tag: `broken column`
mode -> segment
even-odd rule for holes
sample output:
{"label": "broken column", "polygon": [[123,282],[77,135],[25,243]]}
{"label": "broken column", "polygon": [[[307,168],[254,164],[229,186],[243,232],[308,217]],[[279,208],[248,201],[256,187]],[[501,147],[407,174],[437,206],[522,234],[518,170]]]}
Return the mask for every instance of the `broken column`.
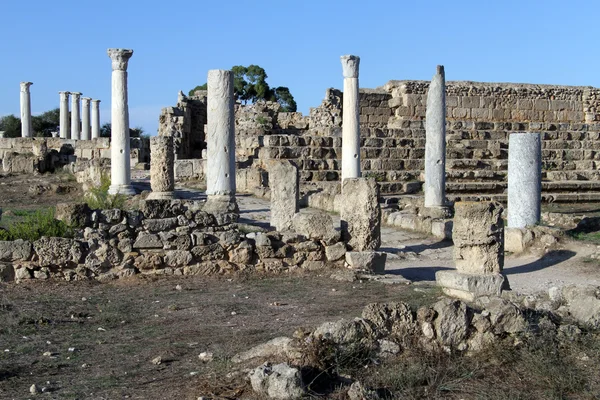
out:
{"label": "broken column", "polygon": [[509,137],[508,178],[508,212],[507,224],[508,228],[525,228],[539,223],[541,214],[541,137],[539,133],[511,133]]}
{"label": "broken column", "polygon": [[494,202],[457,202],[455,206],[455,213],[453,226],[454,258],[456,271],[436,271],[436,279],[437,283],[447,295],[469,301],[481,296],[500,295],[502,289],[508,287],[508,282],[502,273],[504,261],[504,225],[502,217],[503,208],[501,204]]}
{"label": "broken column", "polygon": [[78,140],[80,139],[80,101],[82,93],[76,92],[71,92],[72,97],[71,100],[71,139]]}
{"label": "broken column", "polygon": [[359,121],[360,117],[359,106],[359,69],[360,57],[352,55],[341,56],[344,81],[343,97],[342,140],[342,181],[347,178],[357,178],[361,177],[360,162],[360,128]]}
{"label": "broken column", "polygon": [[31,109],[30,86],[34,83],[30,82],[20,82],[20,102],[21,124],[21,133],[22,137],[33,137],[31,118]]}
{"label": "broken column", "polygon": [[209,70],[208,74],[207,127],[207,188],[206,192],[213,204],[221,204],[227,208],[227,204],[231,204],[232,208],[237,208],[235,199],[236,187],[235,175],[236,171],[235,160],[235,126],[234,103],[233,72],[227,70]]}
{"label": "broken column", "polygon": [[95,139],[100,137],[100,115],[99,104],[101,100],[91,100],[91,139]]}
{"label": "broken column", "polygon": [[110,194],[118,194],[132,195],[136,193],[131,183],[130,156],[129,118],[128,107],[127,80],[127,70],[128,62],[133,53],[133,50],[125,49],[114,49],[108,49],[108,54],[112,61],[111,98],[111,185],[109,189]]}
{"label": "broken column", "polygon": [[90,104],[91,98],[87,97],[82,97],[81,102],[82,100],[82,109],[81,136],[81,140],[90,140],[90,127],[91,129],[90,122]]}
{"label": "broken column", "polygon": [[445,200],[445,174],[446,140],[446,115],[445,92],[445,74],[443,66],[438,65],[436,74],[433,78],[429,87],[427,96],[426,117],[425,171],[424,196],[424,203],[425,207],[444,207],[446,203]]}
{"label": "broken column", "polygon": [[59,128],[60,138],[65,139],[70,139],[69,130],[69,98],[70,92],[66,91],[59,91],[60,99],[60,123]]}
{"label": "broken column", "polygon": [[173,138],[169,136],[155,136],[150,139],[150,156],[151,160],[150,165],[151,192],[146,199],[175,199],[174,185],[175,181],[174,176],[174,161]]}
{"label": "broken column", "polygon": [[273,160],[269,168],[269,184],[271,200],[271,218],[270,225],[279,231],[289,230],[292,225],[292,219],[299,209],[298,205],[299,199],[299,186],[298,169],[290,160]]}

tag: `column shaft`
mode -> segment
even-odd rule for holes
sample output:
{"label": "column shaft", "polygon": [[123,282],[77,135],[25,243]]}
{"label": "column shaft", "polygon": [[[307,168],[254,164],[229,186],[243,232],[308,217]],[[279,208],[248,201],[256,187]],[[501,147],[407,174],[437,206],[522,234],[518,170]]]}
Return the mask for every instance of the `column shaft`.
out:
{"label": "column shaft", "polygon": [[22,137],[33,137],[31,118],[31,107],[30,90],[29,88],[32,84],[32,82],[20,82],[20,102],[21,124],[21,131]]}
{"label": "column shaft", "polygon": [[173,137],[169,136],[155,136],[150,139],[150,168],[151,192],[146,199],[171,199],[175,198],[174,187],[174,160]]}
{"label": "column shaft", "polygon": [[78,140],[80,139],[80,105],[81,93],[77,92],[72,92],[71,105],[71,139]]}
{"label": "column shaft", "polygon": [[92,100],[91,119],[92,119],[91,124],[91,139],[95,139],[100,137],[100,113],[99,106],[100,100]]}
{"label": "column shaft", "polygon": [[82,100],[82,123],[81,136],[81,140],[90,140],[90,104],[91,98],[84,97],[80,100]]}
{"label": "column shaft", "polygon": [[356,56],[348,55],[341,58],[344,80],[343,105],[342,132],[342,181],[347,178],[357,178],[361,176],[360,159],[360,122],[359,99],[359,83],[358,79],[360,58]]}
{"label": "column shaft", "polygon": [[59,92],[60,96],[60,124],[59,128],[60,138],[65,139],[70,139],[69,130],[69,98],[70,92],[66,91],[61,91],[63,92]]}
{"label": "column shaft", "polygon": [[446,145],[446,115],[445,92],[445,75],[443,66],[438,66],[437,74],[433,78],[429,87],[427,98],[426,119],[425,171],[425,177],[424,192],[425,198],[424,203],[425,207],[441,207],[445,206],[445,170]]}

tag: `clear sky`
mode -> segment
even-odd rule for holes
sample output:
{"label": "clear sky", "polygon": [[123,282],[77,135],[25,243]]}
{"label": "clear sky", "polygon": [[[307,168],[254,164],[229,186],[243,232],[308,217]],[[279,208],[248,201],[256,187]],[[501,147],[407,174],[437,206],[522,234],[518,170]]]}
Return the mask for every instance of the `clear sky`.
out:
{"label": "clear sky", "polygon": [[101,122],[110,121],[110,86],[111,64],[106,52],[109,47],[131,48],[135,52],[129,63],[129,91],[130,125],[143,127],[147,134],[156,134],[160,108],[175,105],[178,91],[188,92],[192,87],[205,83],[208,69],[228,69],[234,65],[258,64],[266,69],[270,86],[288,86],[302,112],[319,105],[328,87],[342,88],[340,55],[353,54],[360,56],[360,87],[378,87],[393,79],[432,79],[437,63],[445,66],[447,80],[460,80],[600,86],[600,52],[598,48],[600,2],[592,0],[483,0],[427,1],[291,0],[217,1],[100,0],[92,1],[6,0],[1,5],[0,41],[3,53],[0,63],[0,116],[19,113],[19,81],[32,81],[32,111],[36,114],[59,106],[58,90],[78,91],[89,97],[101,99]]}

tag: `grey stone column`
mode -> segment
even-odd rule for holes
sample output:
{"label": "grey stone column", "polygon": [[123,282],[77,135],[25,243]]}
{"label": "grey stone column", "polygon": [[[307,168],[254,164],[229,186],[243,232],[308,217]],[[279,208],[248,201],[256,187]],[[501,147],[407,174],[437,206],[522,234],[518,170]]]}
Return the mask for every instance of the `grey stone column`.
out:
{"label": "grey stone column", "polygon": [[72,97],[71,100],[71,139],[78,140],[80,139],[80,101],[82,93],[76,92],[71,92]]}
{"label": "grey stone column", "polygon": [[175,199],[174,184],[174,160],[173,137],[169,136],[156,136],[150,138],[150,154],[151,160],[150,167],[151,191],[147,199]]}
{"label": "grey stone column", "polygon": [[347,178],[357,178],[361,177],[360,161],[360,123],[359,100],[359,69],[360,57],[352,55],[341,56],[341,58],[344,80],[343,98],[342,139],[342,181]]}
{"label": "grey stone column", "polygon": [[445,75],[443,66],[437,66],[437,73],[433,78],[429,87],[427,98],[426,119],[425,171],[424,196],[424,203],[425,207],[445,207],[445,168],[446,146],[446,113],[445,90]]}
{"label": "grey stone column", "polygon": [[290,160],[274,160],[269,167],[269,183],[271,202],[271,216],[270,225],[279,231],[283,231],[291,229],[292,225],[292,219],[299,209],[299,184],[298,169]]}
{"label": "grey stone column", "polygon": [[235,127],[234,104],[233,72],[226,70],[209,70],[208,75],[207,132],[207,195],[215,195],[234,196],[236,192],[235,169]]}
{"label": "grey stone column", "polygon": [[31,118],[31,111],[30,86],[34,83],[30,82],[20,82],[20,103],[21,125],[21,131],[22,137],[33,137]]}
{"label": "grey stone column", "polygon": [[358,252],[375,250],[379,248],[381,244],[381,211],[379,201],[379,187],[374,178],[347,178],[342,183],[342,195],[344,199],[340,212],[340,217],[342,237],[352,251]]}
{"label": "grey stone column", "polygon": [[135,194],[135,190],[131,184],[129,120],[128,105],[127,82],[127,72],[128,62],[133,54],[133,50],[125,49],[116,49],[112,48],[107,51],[112,61],[111,96],[111,185],[109,189],[110,194],[120,194],[131,195]]}
{"label": "grey stone column", "polygon": [[101,100],[91,100],[92,105],[91,114],[91,139],[95,139],[100,137],[100,115],[99,104]]}
{"label": "grey stone column", "polygon": [[70,139],[69,128],[69,98],[70,92],[66,91],[59,92],[60,98],[60,124],[59,128],[60,138],[65,139]]}
{"label": "grey stone column", "polygon": [[90,104],[91,98],[87,97],[82,97],[82,120],[81,127],[81,140],[90,140],[91,137],[90,132]]}
{"label": "grey stone column", "polygon": [[508,180],[508,228],[522,228],[539,223],[541,214],[541,137],[539,133],[511,133],[509,137]]}

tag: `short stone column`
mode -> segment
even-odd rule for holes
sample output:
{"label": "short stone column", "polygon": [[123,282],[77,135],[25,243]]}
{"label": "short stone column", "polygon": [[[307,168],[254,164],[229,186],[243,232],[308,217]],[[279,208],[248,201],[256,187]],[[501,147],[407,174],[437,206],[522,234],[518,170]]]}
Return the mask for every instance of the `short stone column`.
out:
{"label": "short stone column", "polygon": [[437,72],[430,84],[427,96],[426,119],[425,169],[424,198],[424,203],[425,207],[443,207],[446,205],[445,196],[445,169],[446,147],[446,113],[445,90],[445,79],[444,66],[438,65]]}
{"label": "short stone column", "polygon": [[109,188],[109,194],[118,194],[131,195],[135,194],[135,190],[131,184],[129,120],[128,105],[127,82],[127,70],[128,62],[133,54],[133,50],[125,49],[108,49],[108,55],[112,61],[111,98],[111,185]]}
{"label": "short stone column", "polygon": [[93,99],[91,102],[91,139],[95,139],[100,137],[100,115],[99,104],[101,100]]}
{"label": "short stone column", "polygon": [[291,229],[292,225],[292,219],[299,209],[299,185],[298,168],[290,160],[273,160],[269,167],[269,184],[271,201],[270,220],[270,225],[278,231],[283,231]]}
{"label": "short stone column", "polygon": [[209,70],[208,75],[207,124],[207,196],[216,196],[227,197],[229,202],[235,203],[236,184],[235,145],[235,127],[234,102],[233,73],[228,70]]}
{"label": "short stone column", "polygon": [[30,82],[20,82],[20,102],[21,124],[21,133],[22,137],[32,137],[33,135],[31,117],[31,109],[30,86],[34,83]]}
{"label": "short stone column", "polygon": [[508,212],[507,224],[508,228],[525,228],[539,223],[541,214],[541,137],[539,133],[511,133],[509,137],[508,176]]}
{"label": "short stone column", "polygon": [[366,251],[375,250],[379,248],[381,244],[381,235],[380,231],[381,219],[381,211],[379,203],[379,188],[374,178],[346,178],[342,184],[342,191],[343,201],[340,212],[342,238],[347,244],[350,249],[354,251]]}
{"label": "short stone column", "polygon": [[360,57],[352,55],[341,56],[344,81],[343,88],[342,149],[342,180],[349,178],[357,178],[361,177],[360,161],[360,123],[359,100],[359,69]]}
{"label": "short stone column", "polygon": [[175,181],[174,176],[174,159],[173,138],[169,136],[156,136],[150,138],[150,170],[151,192],[146,199],[175,199],[174,185]]}
{"label": "short stone column", "polygon": [[460,298],[467,301],[471,301],[480,296],[495,295],[500,295],[502,289],[508,287],[508,282],[502,273],[504,262],[504,225],[502,217],[503,208],[501,204],[494,202],[457,202],[455,206],[455,213],[453,225],[454,258],[456,271],[436,271],[436,281],[447,295]]}
{"label": "short stone column", "polygon": [[60,99],[60,117],[59,115],[60,121],[59,130],[60,138],[65,139],[70,139],[69,128],[69,98],[70,92],[66,91],[59,91]]}
{"label": "short stone column", "polygon": [[87,97],[82,97],[81,101],[82,101],[81,136],[81,140],[90,140],[91,136],[90,132],[91,128],[90,123],[90,104],[91,98]]}
{"label": "short stone column", "polygon": [[71,139],[76,140],[80,140],[80,129],[81,123],[80,118],[80,102],[82,93],[76,92],[71,92],[72,97],[71,100]]}

